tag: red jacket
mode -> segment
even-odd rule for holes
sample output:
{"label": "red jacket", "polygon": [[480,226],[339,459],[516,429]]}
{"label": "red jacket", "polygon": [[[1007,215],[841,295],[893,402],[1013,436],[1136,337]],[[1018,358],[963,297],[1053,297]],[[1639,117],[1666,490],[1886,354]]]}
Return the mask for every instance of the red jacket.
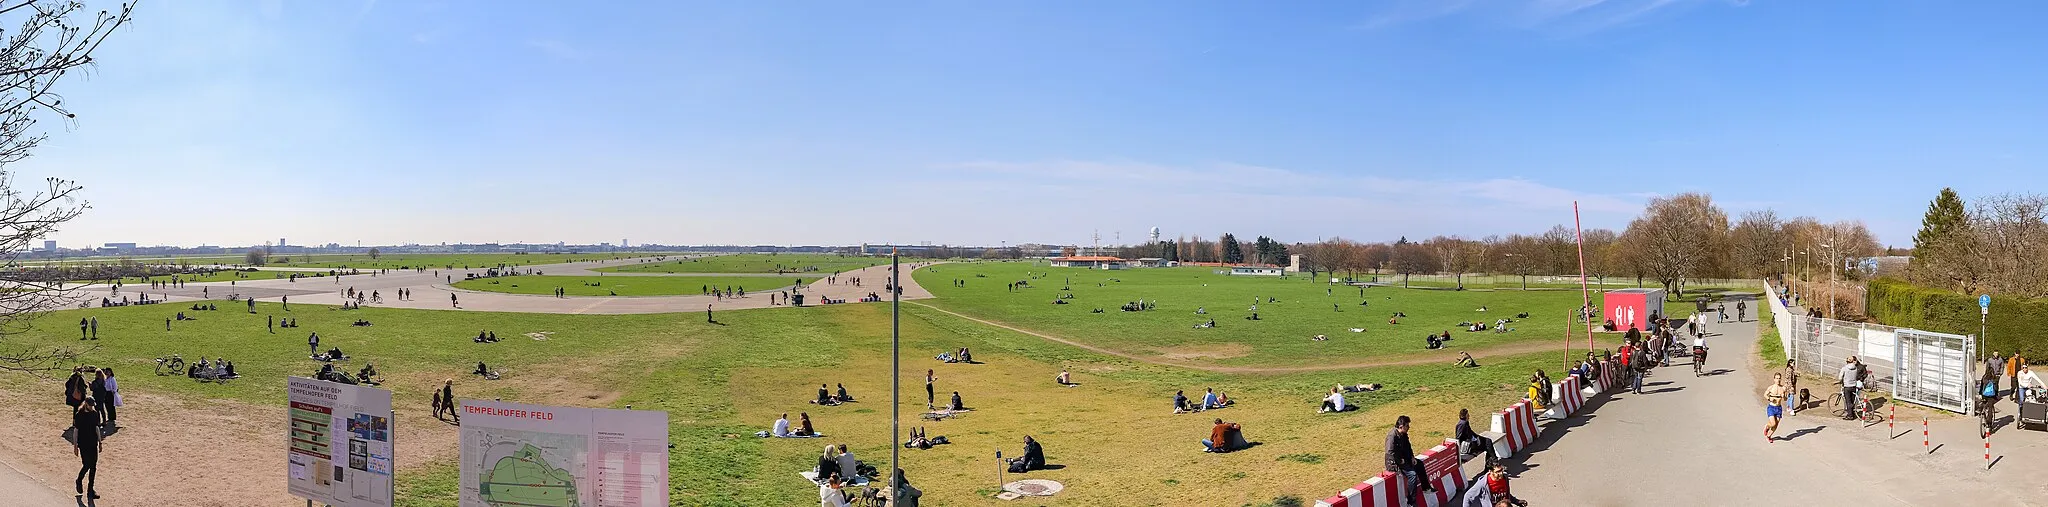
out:
{"label": "red jacket", "polygon": [[1509,494],[1509,487],[1507,479],[1503,476],[1496,476],[1492,474],[1487,474],[1487,486],[1490,493],[1496,497],[1501,497]]}

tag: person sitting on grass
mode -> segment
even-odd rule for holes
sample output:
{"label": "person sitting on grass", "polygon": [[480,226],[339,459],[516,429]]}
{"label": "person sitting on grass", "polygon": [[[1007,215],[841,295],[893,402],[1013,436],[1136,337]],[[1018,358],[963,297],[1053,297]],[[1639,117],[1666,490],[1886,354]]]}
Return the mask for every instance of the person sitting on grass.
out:
{"label": "person sitting on grass", "polygon": [[1245,317],[1247,321],[1248,320],[1255,320],[1253,321],[1261,320],[1257,312],[1252,312],[1249,316]]}
{"label": "person sitting on grass", "polygon": [[1433,350],[1442,348],[1442,341],[1437,334],[1431,334],[1426,338],[1425,347],[1428,350]]}
{"label": "person sitting on grass", "polygon": [[841,478],[839,474],[839,450],[836,445],[826,444],[822,453],[817,459],[813,472],[820,482],[835,482]]}
{"label": "person sitting on grass", "polygon": [[958,355],[960,362],[973,364],[975,362],[973,361],[970,348],[963,347],[959,349]]}
{"label": "person sitting on grass", "polygon": [[1332,388],[1323,400],[1319,413],[1323,413],[1342,412],[1346,410],[1346,402],[1340,388]]}
{"label": "person sitting on grass", "polygon": [[1009,460],[1008,473],[1023,473],[1034,470],[1041,470],[1045,468],[1045,460],[1042,446],[1030,436],[1024,436],[1024,448],[1022,456]]}
{"label": "person sitting on grass", "polygon": [[1194,407],[1190,406],[1189,399],[1185,396],[1183,391],[1177,391],[1174,397],[1174,413],[1177,414],[1191,412],[1195,411]]}
{"label": "person sitting on grass", "polygon": [[825,384],[821,384],[817,391],[816,398],[809,403],[824,406],[829,406],[838,404],[835,398],[831,396],[828,386]]}
{"label": "person sitting on grass", "polygon": [[785,412],[773,423],[770,433],[771,436],[779,438],[787,438],[796,436],[790,432],[791,424]]}
{"label": "person sitting on grass", "polygon": [[1224,407],[1220,401],[1218,395],[1214,392],[1213,388],[1205,388],[1205,394],[1202,399],[1200,410],[1205,410]]}
{"label": "person sitting on grass", "polygon": [[1469,352],[1461,351],[1460,354],[1460,358],[1454,364],[1455,366],[1472,367],[1478,367],[1479,365]]}
{"label": "person sitting on grass", "polygon": [[1241,425],[1234,423],[1227,423],[1217,417],[1214,421],[1210,438],[1201,440],[1205,452],[1214,452],[1221,453],[1236,450],[1232,437],[1234,433],[1241,432]]}
{"label": "person sitting on grass", "polygon": [[473,372],[474,375],[488,375],[490,371],[485,362],[480,361]]}
{"label": "person sitting on grass", "polygon": [[954,411],[958,411],[967,410],[963,403],[961,395],[958,391],[954,391],[951,396],[947,410]]}
{"label": "person sitting on grass", "polygon": [[1198,308],[1194,313],[1198,315],[1205,315],[1206,313],[1205,307],[1198,307]]}
{"label": "person sitting on grass", "polygon": [[1063,369],[1056,377],[1056,384],[1063,386],[1069,386],[1074,385],[1071,381],[1070,374],[1069,372]]}
{"label": "person sitting on grass", "polygon": [[366,363],[363,368],[360,369],[358,375],[359,380],[360,380],[367,384],[372,382],[378,374],[378,373],[373,363]]}
{"label": "person sitting on grass", "polygon": [[854,401],[854,398],[850,396],[842,384],[836,384],[837,389],[836,394],[836,398],[838,402],[843,403]]}
{"label": "person sitting on grass", "polygon": [[796,427],[792,432],[793,436],[804,437],[808,437],[817,436],[807,412],[800,412],[800,420]]}

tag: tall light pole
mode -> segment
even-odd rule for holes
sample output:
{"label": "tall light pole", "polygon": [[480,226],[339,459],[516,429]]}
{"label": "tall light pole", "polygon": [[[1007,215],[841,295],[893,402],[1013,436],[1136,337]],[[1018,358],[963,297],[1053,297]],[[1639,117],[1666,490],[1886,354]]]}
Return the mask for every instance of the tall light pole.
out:
{"label": "tall light pole", "polygon": [[1822,243],[1817,246],[1828,250],[1829,272],[1829,284],[1827,292],[1828,304],[1828,308],[1827,317],[1831,319],[1835,316],[1835,281],[1836,249],[1829,243]]}

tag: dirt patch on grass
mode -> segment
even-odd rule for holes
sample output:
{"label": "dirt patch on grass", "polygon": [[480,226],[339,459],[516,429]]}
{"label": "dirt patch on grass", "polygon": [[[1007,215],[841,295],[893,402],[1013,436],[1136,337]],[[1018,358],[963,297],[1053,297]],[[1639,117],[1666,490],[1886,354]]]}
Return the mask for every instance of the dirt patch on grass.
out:
{"label": "dirt patch on grass", "polygon": [[1253,351],[1251,346],[1239,343],[1226,343],[1224,344],[1206,344],[1160,349],[1156,350],[1162,358],[1171,361],[1179,361],[1201,359],[1227,359],[1247,356]]}
{"label": "dirt patch on grass", "polygon": [[[284,467],[276,466],[283,457],[284,410],[265,410],[238,402],[215,400],[185,401],[165,396],[128,392],[116,415],[122,428],[106,440],[99,463],[96,490],[123,505],[187,505],[200,506],[289,505],[296,500],[284,491]],[[0,420],[0,454],[24,472],[58,490],[69,493],[79,464],[60,432],[69,425],[69,407],[58,402],[60,393],[63,386],[55,381],[40,381],[0,392],[0,405],[19,408]]]}

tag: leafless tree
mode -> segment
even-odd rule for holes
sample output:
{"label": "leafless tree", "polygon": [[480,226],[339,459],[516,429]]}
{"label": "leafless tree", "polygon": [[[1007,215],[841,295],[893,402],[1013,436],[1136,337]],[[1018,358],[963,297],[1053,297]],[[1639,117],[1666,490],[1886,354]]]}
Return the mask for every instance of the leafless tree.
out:
{"label": "leafless tree", "polygon": [[[35,128],[40,119],[53,116],[68,122],[75,118],[55,90],[65,76],[95,64],[92,53],[115,31],[129,22],[133,4],[124,4],[116,11],[99,11],[96,17],[87,12],[84,3],[60,1],[0,1],[0,18],[20,19],[20,27],[5,38],[5,49],[0,49],[0,252],[23,252],[31,242],[44,238],[91,207],[79,197],[82,187],[73,181],[49,177],[40,188],[21,189],[7,165],[27,158],[47,136]],[[26,331],[36,314],[76,303],[77,298],[58,283],[26,279],[0,279],[0,338]],[[0,352],[0,370],[47,374],[76,359],[77,350],[8,347]]]}
{"label": "leafless tree", "polygon": [[1778,272],[1782,266],[1788,243],[1781,221],[1773,210],[1757,210],[1744,213],[1731,232],[1730,245],[1736,272],[1743,276],[1759,277]]}
{"label": "leafless tree", "polygon": [[1712,203],[1711,197],[1701,193],[1685,193],[1673,197],[1652,199],[1642,216],[1631,222],[1624,236],[1645,273],[1655,279],[1669,292],[1681,279],[1706,272],[1728,228],[1726,214]]}

